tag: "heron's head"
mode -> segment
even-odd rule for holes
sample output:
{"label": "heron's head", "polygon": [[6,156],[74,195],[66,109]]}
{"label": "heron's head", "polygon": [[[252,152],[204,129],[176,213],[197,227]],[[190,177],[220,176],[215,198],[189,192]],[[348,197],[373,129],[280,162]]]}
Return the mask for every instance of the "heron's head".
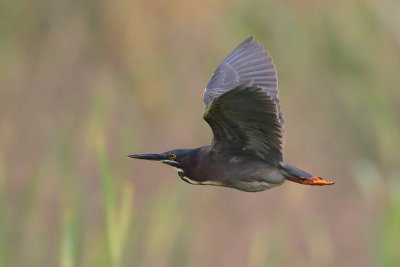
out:
{"label": "heron's head", "polygon": [[179,172],[183,172],[184,167],[189,165],[189,164],[197,154],[197,149],[176,149],[174,150],[173,150],[158,154],[141,154],[129,155],[130,158],[148,160],[160,162],[171,166],[175,168],[178,172],[180,174]]}

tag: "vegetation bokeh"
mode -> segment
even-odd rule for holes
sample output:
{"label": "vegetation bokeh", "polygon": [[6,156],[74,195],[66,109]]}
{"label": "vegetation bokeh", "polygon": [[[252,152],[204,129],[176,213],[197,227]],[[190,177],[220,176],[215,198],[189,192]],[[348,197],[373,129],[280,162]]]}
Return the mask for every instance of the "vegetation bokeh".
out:
{"label": "vegetation bokeh", "polygon": [[[0,2],[0,266],[359,266],[400,266],[400,33],[400,2],[390,0],[378,1],[260,1],[229,0],[215,1],[170,1],[152,0],[82,1],[19,0]],[[246,193],[224,188],[189,185],[180,180],[173,169],[163,165],[129,159],[126,154],[160,152],[176,148],[197,147],[211,142],[211,131],[202,118],[202,91],[220,61],[238,44],[251,35],[271,52],[278,70],[280,97],[286,122],[285,159],[316,175],[336,181],[333,187],[312,187],[289,183],[262,193]]]}

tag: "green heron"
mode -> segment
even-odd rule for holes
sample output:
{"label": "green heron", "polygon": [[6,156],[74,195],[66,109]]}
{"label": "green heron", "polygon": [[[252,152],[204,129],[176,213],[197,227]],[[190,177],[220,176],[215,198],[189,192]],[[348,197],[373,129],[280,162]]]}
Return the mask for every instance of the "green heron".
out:
{"label": "green heron", "polygon": [[174,167],[181,179],[191,184],[224,186],[250,192],[263,191],[282,184],[287,180],[308,185],[329,185],[334,184],[314,176],[288,163],[283,161],[282,147],[284,136],[284,122],[278,98],[278,91],[277,72],[269,53],[257,42],[250,37],[239,45],[226,57],[215,71],[205,89],[203,97],[206,107],[203,117],[212,129],[213,135],[212,145],[191,149],[177,149],[158,154],[144,154],[130,155],[131,158],[157,161]]}

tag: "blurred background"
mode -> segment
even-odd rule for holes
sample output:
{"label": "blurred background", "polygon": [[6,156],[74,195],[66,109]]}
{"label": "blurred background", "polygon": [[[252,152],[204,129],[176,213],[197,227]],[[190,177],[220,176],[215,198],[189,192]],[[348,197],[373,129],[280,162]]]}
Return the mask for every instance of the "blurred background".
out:
{"label": "blurred background", "polygon": [[[0,266],[359,266],[400,266],[400,16],[400,2],[391,0],[377,1],[255,1],[235,0],[171,1],[153,0],[83,1],[19,0],[0,3]],[[251,35],[269,50],[277,66],[281,101],[286,123],[285,160],[318,176],[337,182],[333,187],[312,187],[291,183],[260,193],[246,193],[231,189],[208,186],[193,186],[181,181],[173,169],[164,165],[129,159],[127,154],[161,152],[176,148],[196,147],[211,143],[211,131],[202,117],[204,106],[202,99],[203,90],[216,67],[234,47]]]}

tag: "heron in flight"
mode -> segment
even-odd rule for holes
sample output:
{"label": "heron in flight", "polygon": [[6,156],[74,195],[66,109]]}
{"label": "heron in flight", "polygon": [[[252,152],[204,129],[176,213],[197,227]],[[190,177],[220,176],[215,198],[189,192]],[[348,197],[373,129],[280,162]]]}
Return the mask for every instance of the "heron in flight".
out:
{"label": "heron in flight", "polygon": [[215,71],[204,92],[203,98],[206,108],[203,114],[203,118],[210,126],[213,133],[212,144],[192,149],[177,149],[158,154],[142,154],[128,155],[132,158],[156,161],[172,166],[177,170],[179,177],[187,183],[199,185],[214,185],[228,187],[249,192],[263,191],[274,187],[283,184],[285,180],[307,185],[332,185],[333,183],[312,175],[284,161],[282,148],[284,136],[284,122],[278,97],[278,85],[276,68],[270,55],[261,45],[250,37],[235,48],[222,62]]}

